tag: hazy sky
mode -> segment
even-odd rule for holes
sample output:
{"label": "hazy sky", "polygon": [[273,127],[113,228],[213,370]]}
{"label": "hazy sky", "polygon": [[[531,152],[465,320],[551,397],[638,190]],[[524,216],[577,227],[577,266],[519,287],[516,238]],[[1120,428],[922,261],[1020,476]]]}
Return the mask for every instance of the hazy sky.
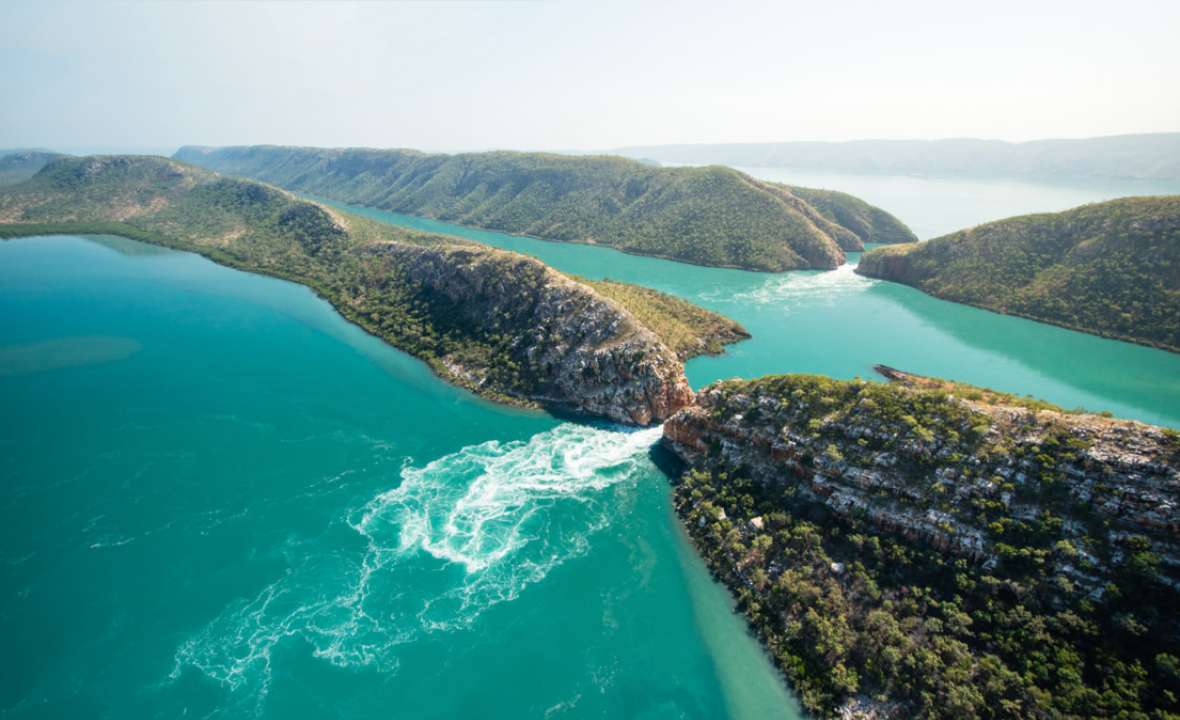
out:
{"label": "hazy sky", "polygon": [[1174,0],[927,2],[681,2],[183,3],[64,3],[4,0],[0,7],[0,146],[169,148],[184,143],[221,144],[265,143],[418,147],[425,149],[596,149],[638,144],[812,139],[990,137],[1014,140],[1180,130],[1180,3]]}

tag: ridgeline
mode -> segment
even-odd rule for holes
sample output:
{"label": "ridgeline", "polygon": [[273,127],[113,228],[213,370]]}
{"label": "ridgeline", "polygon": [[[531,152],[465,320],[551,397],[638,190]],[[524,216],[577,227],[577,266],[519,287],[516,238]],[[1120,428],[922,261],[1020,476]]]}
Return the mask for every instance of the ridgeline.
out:
{"label": "ridgeline", "polygon": [[864,242],[909,241],[914,235],[892,216],[843,194],[814,194],[819,206],[786,186],[763,182],[726,167],[664,168],[612,156],[567,156],[540,153],[496,152],[451,155],[427,154],[411,150],[335,149],[265,146],[217,148],[183,147],[174,158],[225,173],[262,180],[288,189],[349,203],[551,240],[607,245],[623,251],[706,265],[765,271],[833,268],[844,262],[844,251],[862,250]]}
{"label": "ridgeline", "polygon": [[1029,215],[989,223],[917,244],[878,248],[864,254],[856,271],[864,275],[908,284],[939,298],[1042,321],[1090,333],[1180,352],[1180,196],[1128,198],[1088,205],[1063,212]]}
{"label": "ridgeline", "polygon": [[[443,378],[497,400],[592,415],[640,425],[663,419],[692,400],[679,358],[719,349],[719,344],[745,336],[744,330],[712,313],[653,291],[613,284],[608,297],[534,259],[455,238],[411,231],[332,210],[255,181],[232,178],[165,158],[142,156],[102,156],[55,159],[28,181],[0,190],[0,237],[71,233],[114,234],[202,254],[225,265],[286,278],[311,287],[353,322],[427,362]],[[656,327],[650,328],[637,318],[648,317]],[[666,343],[658,332],[671,332]],[[722,339],[717,328],[730,329]]]}

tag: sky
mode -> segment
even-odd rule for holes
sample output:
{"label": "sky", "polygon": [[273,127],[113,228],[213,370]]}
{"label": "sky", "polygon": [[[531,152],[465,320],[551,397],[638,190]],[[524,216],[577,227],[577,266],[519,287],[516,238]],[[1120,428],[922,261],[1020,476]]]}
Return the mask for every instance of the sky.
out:
{"label": "sky", "polygon": [[1180,41],[1180,2],[1165,0],[988,1],[794,2],[468,2],[254,3],[219,2],[103,3],[4,0],[0,10],[0,147],[48,147],[66,151],[264,143],[333,146],[413,147],[433,151],[494,149],[594,150],[648,144],[963,137],[1021,140],[1180,130]]}

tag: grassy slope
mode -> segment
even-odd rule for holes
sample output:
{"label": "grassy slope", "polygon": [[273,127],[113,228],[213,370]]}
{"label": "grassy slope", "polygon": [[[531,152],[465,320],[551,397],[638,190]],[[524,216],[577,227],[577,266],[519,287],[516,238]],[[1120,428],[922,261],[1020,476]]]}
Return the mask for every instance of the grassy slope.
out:
{"label": "grassy slope", "polygon": [[456,155],[430,155],[408,150],[329,149],[258,146],[214,149],[182,148],[175,157],[230,174],[252,177],[293,189],[352,203],[553,240],[606,244],[628,252],[664,257],[700,264],[773,271],[807,267],[831,268],[843,261],[842,247],[858,248],[857,234],[837,224],[783,187],[760,182],[728,168],[660,168],[617,157],[574,157],[535,153],[498,152]]}
{"label": "grassy slope", "polygon": [[1180,196],[1128,198],[1084,206],[1060,213],[1029,215],[990,223],[918,244],[874,249],[863,256],[857,273],[905,283],[941,298],[1044,321],[1087,332],[1180,352]]}
{"label": "grassy slope", "polygon": [[590,286],[602,295],[615,301],[627,308],[638,320],[656,333],[682,360],[703,354],[719,354],[723,352],[723,346],[750,337],[749,333],[738,323],[723,316],[678,298],[645,287],[609,280],[592,280],[576,277],[578,281]]}
{"label": "grassy slope", "polygon": [[[733,589],[742,608],[809,707],[823,716],[860,692],[902,702],[900,717],[1095,717],[1172,718],[1180,707],[1180,640],[1175,613],[1176,589],[1159,580],[1161,557],[1149,547],[1152,542],[1175,545],[1175,534],[1161,527],[1153,540],[1091,515],[1089,496],[1078,500],[1068,493],[1072,468],[1092,431],[1065,432],[1061,417],[1093,428],[1116,427],[1161,439],[1138,443],[1135,452],[1163,452],[1158,462],[1180,463],[1180,434],[1087,415],[1057,416],[1048,404],[945,381],[908,376],[893,385],[788,375],[718,383],[701,392],[717,391],[722,399],[711,411],[711,422],[789,428],[798,445],[784,456],[806,468],[821,467],[856,484],[857,473],[902,468],[908,487],[870,493],[870,508],[841,515],[796,491],[800,482],[781,459],[781,483],[752,481],[743,467],[705,466],[687,472],[675,491],[676,507],[710,567]],[[870,521],[872,506],[886,507],[909,504],[985,530],[996,560],[976,563]],[[1075,589],[1068,571],[1094,572],[1091,561],[1107,568],[1109,583],[1097,597]],[[1011,456],[1020,474],[991,475],[991,469]],[[1123,491],[1098,485],[1092,503],[1102,504]],[[974,404],[1020,408],[987,414]],[[907,453],[903,448],[916,445],[930,452]]]}
{"label": "grassy slope", "polygon": [[[484,337],[476,330],[457,328],[430,299],[420,296],[389,257],[364,250],[381,242],[475,245],[459,238],[416,232],[328,209],[258,182],[224,177],[210,171],[157,157],[111,156],[57,160],[27,182],[0,191],[0,237],[64,233],[108,233],[200,253],[223,264],[285,278],[310,286],[351,320],[402,349],[425,360],[443,377],[501,401],[528,390],[528,379],[514,375],[502,336]],[[637,316],[659,319],[658,307],[675,307],[678,313],[688,313],[688,304],[657,293],[623,286],[613,298]],[[467,365],[492,368],[490,384],[476,389],[448,369],[447,358],[462,358]],[[686,345],[686,324],[672,321],[664,327],[675,329],[674,343]],[[713,324],[724,324],[720,317],[698,309],[685,317],[714,317]],[[515,258],[512,253],[487,249],[489,253]],[[709,347],[712,336],[699,340],[701,348]]]}

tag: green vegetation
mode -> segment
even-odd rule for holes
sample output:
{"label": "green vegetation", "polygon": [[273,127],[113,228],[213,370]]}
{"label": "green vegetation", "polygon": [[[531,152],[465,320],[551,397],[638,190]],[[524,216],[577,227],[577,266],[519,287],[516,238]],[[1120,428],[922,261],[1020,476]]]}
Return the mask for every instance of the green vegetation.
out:
{"label": "green vegetation", "polygon": [[50,161],[60,156],[59,154],[41,150],[14,150],[12,151],[0,151],[0,186],[12,185],[29,179]]}
{"label": "green vegetation", "polygon": [[[475,321],[405,268],[415,255],[394,248],[470,249],[463,261],[479,264],[479,270],[514,286],[522,301],[541,284],[559,276],[538,261],[452,237],[412,231],[341,213],[254,181],[231,178],[164,158],[138,155],[57,159],[27,182],[0,191],[0,237],[72,233],[111,234],[198,253],[226,265],[285,278],[310,286],[351,320],[394,345],[426,361],[440,376],[497,400],[528,404],[545,380],[542,372],[522,361],[519,335],[537,328],[514,327],[512,316],[486,316]],[[662,327],[676,331],[675,342],[685,348],[692,344],[687,323],[708,319],[719,328],[724,319],[663,295],[621,285],[612,288],[619,303],[648,318],[658,321],[657,305],[679,313]],[[713,347],[714,334],[696,341],[702,350]]]}
{"label": "green vegetation", "polygon": [[792,193],[808,202],[829,220],[846,228],[856,235],[860,242],[856,246],[844,247],[845,250],[854,251],[862,250],[864,243],[896,244],[916,242],[917,238],[912,231],[894,216],[854,196],[842,192],[793,186],[786,186]]}
{"label": "green vegetation", "polygon": [[[764,183],[725,167],[661,168],[617,157],[599,156],[576,157],[536,153],[499,152],[436,156],[408,150],[328,149],[258,146],[233,148],[181,148],[176,158],[226,173],[255,178],[291,189],[345,202],[553,240],[602,244],[632,253],[671,258],[697,264],[774,271],[802,268],[834,268],[844,260],[841,248],[860,249],[857,231],[841,226],[834,211],[821,212],[783,186]],[[880,216],[863,211],[857,216],[874,227]]]}
{"label": "green vegetation", "polygon": [[937,297],[1047,322],[1082,331],[1180,352],[1180,196],[1128,198],[1084,206],[1061,213],[1022,216],[971,228],[919,244],[878,248],[863,255],[857,273],[908,284]]}
{"label": "green vegetation", "polygon": [[606,279],[598,281],[575,277],[580,282],[593,288],[600,294],[622,305],[643,324],[654,332],[683,360],[703,354],[721,354],[724,350],[724,346],[750,337],[749,333],[737,322],[676,297],[647,288]]}
{"label": "green vegetation", "polygon": [[[739,605],[809,709],[827,716],[853,698],[866,698],[900,718],[1176,718],[1180,712],[1180,584],[1165,559],[1175,554],[1174,513],[1159,527],[1146,508],[1175,507],[1180,443],[1171,431],[1092,416],[1060,415],[1035,406],[987,408],[1011,396],[940,381],[885,384],[807,376],[781,376],[719,383],[703,391],[704,450],[674,490],[677,509],[711,569],[735,594]],[[1097,460],[1130,442],[1148,459],[1131,471]],[[755,438],[773,437],[786,446],[760,452]],[[1086,452],[1094,443],[1109,443],[1093,456]]]}

